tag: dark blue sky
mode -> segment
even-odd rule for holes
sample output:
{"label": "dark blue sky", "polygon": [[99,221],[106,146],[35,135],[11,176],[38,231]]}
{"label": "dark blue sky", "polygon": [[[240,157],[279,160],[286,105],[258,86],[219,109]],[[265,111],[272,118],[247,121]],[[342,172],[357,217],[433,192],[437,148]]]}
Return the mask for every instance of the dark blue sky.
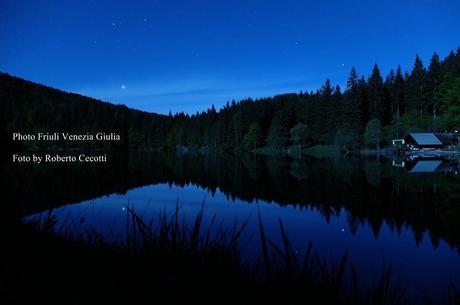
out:
{"label": "dark blue sky", "polygon": [[368,75],[374,63],[378,63],[384,74],[400,63],[403,69],[410,69],[416,53],[420,54],[427,65],[432,52],[438,52],[443,57],[460,45],[460,1],[266,1],[98,1],[42,1],[0,0],[0,70],[32,81],[149,111],[164,113],[182,111],[191,113],[208,108],[212,103],[220,108],[227,100],[317,89],[328,76],[333,83],[344,84],[351,67],[355,66],[360,74]]}

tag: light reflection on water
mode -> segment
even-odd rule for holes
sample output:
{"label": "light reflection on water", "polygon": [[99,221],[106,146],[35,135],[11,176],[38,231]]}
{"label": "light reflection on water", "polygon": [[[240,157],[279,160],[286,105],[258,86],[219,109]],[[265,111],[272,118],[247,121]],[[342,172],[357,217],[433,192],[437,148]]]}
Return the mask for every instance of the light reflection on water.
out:
{"label": "light reflection on water", "polygon": [[[179,186],[172,184],[160,183],[132,189],[123,195],[115,194],[75,204],[69,204],[53,210],[53,215],[57,216],[57,228],[62,227],[76,236],[90,230],[94,230],[109,239],[124,240],[127,215],[126,205],[130,207],[147,222],[156,220],[163,211],[170,215],[175,211],[178,201],[182,213],[191,221],[200,211],[204,202],[205,206],[204,228],[209,223],[212,216],[216,214],[217,222],[230,229],[236,219],[240,223],[248,219],[248,226],[243,237],[244,242],[243,255],[246,259],[256,258],[259,253],[258,226],[257,218],[260,211],[267,236],[275,242],[280,242],[279,219],[283,222],[287,233],[294,247],[302,252],[306,247],[309,241],[313,242],[314,250],[324,257],[338,260],[348,249],[351,260],[363,277],[370,277],[380,272],[383,263],[391,264],[395,276],[402,274],[403,282],[408,284],[409,289],[427,288],[434,296],[446,296],[449,279],[460,286],[460,257],[457,251],[441,240],[437,243],[432,243],[428,234],[424,232],[422,238],[415,238],[413,230],[408,226],[404,226],[398,230],[384,221],[378,228],[366,221],[351,225],[349,212],[343,208],[335,210],[328,216],[312,205],[280,205],[276,203],[259,200],[246,201],[238,199],[232,199],[218,188],[213,192],[194,184]],[[26,219],[45,217],[47,211],[26,217]]]}

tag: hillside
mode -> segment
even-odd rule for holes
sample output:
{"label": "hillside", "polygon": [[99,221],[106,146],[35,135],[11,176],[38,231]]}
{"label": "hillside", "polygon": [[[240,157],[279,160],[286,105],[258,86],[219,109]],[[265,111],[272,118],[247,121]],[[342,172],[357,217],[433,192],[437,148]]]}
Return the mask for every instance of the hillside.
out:
{"label": "hillside", "polygon": [[[131,109],[123,105],[116,105],[77,94],[62,91],[5,74],[0,72],[0,101],[1,105],[0,120],[3,141],[12,145],[11,138],[13,132],[29,133],[44,132],[94,133],[99,132],[115,132],[121,135],[121,140],[113,147],[94,147],[96,145],[111,145],[106,142],[87,142],[83,143],[75,142],[71,144],[78,148],[106,148],[119,150],[124,149],[151,149],[158,146],[157,138],[154,132],[164,125],[166,117],[158,114],[149,113]],[[66,148],[69,142],[57,143],[58,148]],[[44,145],[48,144],[39,142],[30,144],[34,146]],[[92,145],[93,147],[82,147],[84,145]]]}
{"label": "hillside", "polygon": [[[236,151],[257,149],[267,147],[282,149],[292,146],[303,147],[318,145],[335,145],[348,151],[364,146],[373,147],[388,144],[392,138],[398,138],[411,131],[449,131],[460,130],[460,48],[443,59],[434,53],[427,68],[417,55],[411,72],[403,72],[399,66],[384,78],[376,64],[367,79],[353,68],[350,73],[345,90],[333,85],[327,79],[322,87],[315,92],[282,95],[254,100],[250,99],[228,102],[219,112],[213,106],[205,112],[192,115],[181,113],[167,116],[144,112],[47,87],[4,74],[0,74],[0,100],[2,107],[0,121],[3,126],[3,140],[8,141],[12,132],[75,132],[79,133],[94,132],[118,132],[123,140],[114,147],[102,147],[112,149],[149,150],[187,148]],[[74,147],[81,148],[86,144],[75,142]],[[60,147],[66,147],[67,143],[60,143]]]}

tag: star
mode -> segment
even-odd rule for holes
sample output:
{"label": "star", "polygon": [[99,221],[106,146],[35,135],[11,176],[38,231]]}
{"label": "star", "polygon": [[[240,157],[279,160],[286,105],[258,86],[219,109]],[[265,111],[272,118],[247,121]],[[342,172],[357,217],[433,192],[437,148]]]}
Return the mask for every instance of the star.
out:
{"label": "star", "polygon": [[113,22],[112,21],[112,26],[115,26],[117,24]]}
{"label": "star", "polygon": [[342,63],[341,66],[344,67],[345,65],[346,64]]}
{"label": "star", "polygon": [[126,87],[123,83],[121,86],[122,91],[123,90],[127,89],[126,88]]}

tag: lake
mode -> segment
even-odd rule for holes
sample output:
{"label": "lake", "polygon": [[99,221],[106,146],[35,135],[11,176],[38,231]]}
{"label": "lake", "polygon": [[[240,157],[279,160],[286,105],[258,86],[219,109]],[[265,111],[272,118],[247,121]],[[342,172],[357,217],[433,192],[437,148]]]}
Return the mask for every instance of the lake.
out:
{"label": "lake", "polygon": [[44,219],[50,208],[57,219],[57,227],[74,236],[81,236],[93,230],[108,239],[124,240],[128,206],[147,221],[155,220],[161,212],[172,214],[179,203],[181,214],[191,221],[204,205],[206,226],[214,215],[217,222],[230,229],[234,222],[248,221],[241,247],[243,257],[248,260],[256,259],[260,253],[258,222],[259,212],[268,237],[276,243],[281,242],[279,222],[281,220],[295,249],[302,254],[310,240],[316,253],[331,261],[340,259],[348,249],[351,262],[356,266],[361,278],[371,280],[380,274],[383,264],[391,265],[394,277],[399,277],[410,293],[420,293],[423,289],[436,300],[447,296],[447,287],[451,282],[460,288],[460,168],[457,160],[427,159],[370,160],[353,158],[325,159],[304,158],[300,159],[266,157],[250,155],[234,156],[211,156],[160,154],[139,154],[128,157],[115,157],[109,164],[92,166],[50,165],[41,168],[23,166],[24,175],[14,175],[14,169],[6,172],[16,177],[6,196],[18,202],[15,212],[26,220]]}

